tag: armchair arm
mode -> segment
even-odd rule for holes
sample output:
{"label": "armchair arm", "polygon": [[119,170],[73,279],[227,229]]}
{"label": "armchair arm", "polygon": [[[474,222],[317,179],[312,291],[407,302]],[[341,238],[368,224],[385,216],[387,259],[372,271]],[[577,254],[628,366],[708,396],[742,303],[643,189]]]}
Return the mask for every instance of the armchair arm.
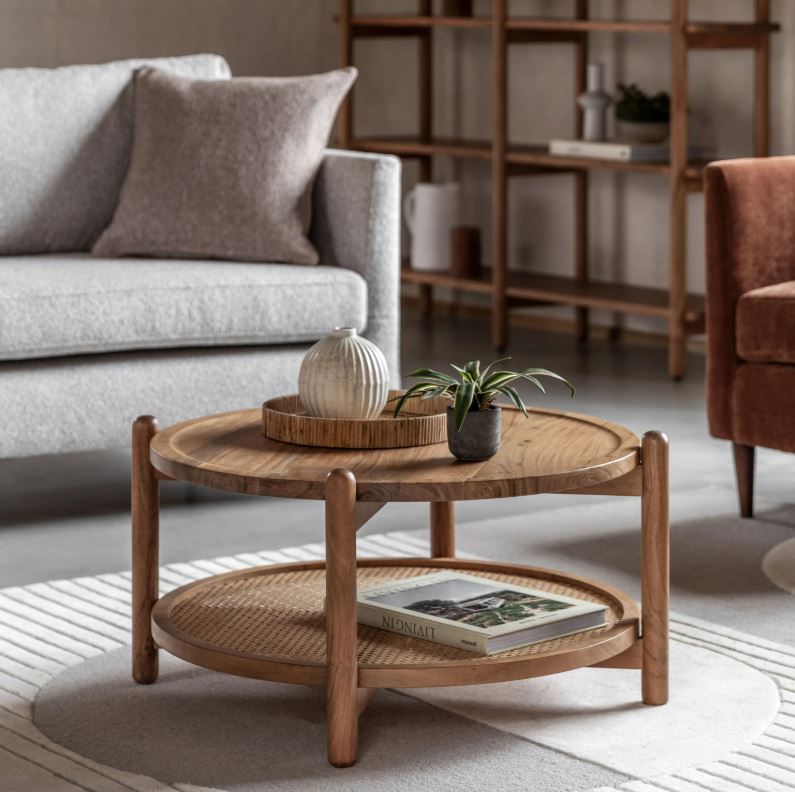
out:
{"label": "armchair arm", "polygon": [[764,286],[795,279],[795,156],[761,159],[745,159],[717,162],[707,166],[705,176],[707,321],[707,389],[710,430],[714,436],[731,439],[730,395],[734,372],[739,362],[735,341],[735,315],[737,302],[744,293]]}
{"label": "armchair arm", "polygon": [[400,212],[400,162],[396,157],[345,151],[329,150],[319,171],[314,189],[312,225],[310,235],[319,252],[321,263],[344,267],[360,273],[366,279],[368,295],[367,327],[364,335],[382,350],[387,359],[394,388],[400,383],[399,360]]}

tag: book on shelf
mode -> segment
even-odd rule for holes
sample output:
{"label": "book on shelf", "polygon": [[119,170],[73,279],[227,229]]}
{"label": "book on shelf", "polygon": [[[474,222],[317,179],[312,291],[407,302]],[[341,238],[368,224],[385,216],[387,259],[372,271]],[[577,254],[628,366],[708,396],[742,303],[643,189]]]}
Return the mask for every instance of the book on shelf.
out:
{"label": "book on shelf", "polygon": [[[615,141],[603,142],[595,142],[580,140],[572,140],[554,139],[549,142],[549,153],[556,156],[561,156],[634,162],[659,163],[668,163],[670,156],[670,147],[668,143],[639,143]],[[690,147],[689,158],[693,159],[698,157],[698,152],[696,148]]]}
{"label": "book on shelf", "polygon": [[606,606],[586,600],[450,571],[444,571],[405,579],[361,590],[358,595],[357,614],[359,623],[467,650],[484,656],[604,626],[606,622]]}

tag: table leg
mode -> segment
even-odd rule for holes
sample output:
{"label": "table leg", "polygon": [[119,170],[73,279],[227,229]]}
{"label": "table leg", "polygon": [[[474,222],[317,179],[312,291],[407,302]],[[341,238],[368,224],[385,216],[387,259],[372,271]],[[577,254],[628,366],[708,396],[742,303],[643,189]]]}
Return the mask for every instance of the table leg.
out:
{"label": "table leg", "polygon": [[336,468],[327,477],[325,492],[326,536],[326,606],[328,674],[327,683],[327,749],[329,762],[338,767],[346,767],[355,763],[358,751],[358,694],[356,588],[356,479],[350,471]]}
{"label": "table leg", "polygon": [[431,545],[431,557],[451,558],[455,556],[455,526],[454,509],[455,503],[451,501],[433,501],[430,505]]}
{"label": "table leg", "polygon": [[661,432],[649,432],[643,435],[641,456],[642,466],[642,559],[641,603],[643,647],[642,688],[644,704],[661,705],[668,701],[669,542],[668,447],[667,437]]}
{"label": "table leg", "polygon": [[157,420],[151,416],[141,416],[134,422],[132,432],[132,500],[131,504],[132,520],[132,676],[137,683],[146,684],[154,682],[158,675],[158,650],[151,633],[151,611],[158,598],[159,558],[159,483],[149,459],[150,440],[158,430]]}

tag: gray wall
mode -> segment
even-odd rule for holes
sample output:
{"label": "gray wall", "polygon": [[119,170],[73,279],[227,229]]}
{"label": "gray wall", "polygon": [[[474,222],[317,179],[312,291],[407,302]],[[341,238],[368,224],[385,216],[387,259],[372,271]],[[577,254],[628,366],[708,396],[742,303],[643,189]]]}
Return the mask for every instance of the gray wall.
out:
{"label": "gray wall", "polygon": [[[0,0],[0,66],[54,65],[213,50],[225,56],[236,74],[308,73],[335,67],[338,56],[335,0]],[[627,278],[640,285],[666,285],[667,225],[667,188],[660,176],[593,174],[591,196],[592,268],[596,278]],[[691,54],[691,138],[718,156],[740,155],[750,150],[752,54],[729,51]],[[566,45],[517,46],[511,49],[510,134],[515,141],[539,142],[571,132],[573,61]],[[510,194],[512,266],[559,273],[572,267],[572,193],[570,176],[512,180]],[[438,31],[435,64],[436,133],[489,137],[489,36],[481,31]],[[359,131],[412,132],[416,121],[414,83],[416,62],[413,42],[376,40],[357,43],[356,60],[362,73],[356,91],[356,118]],[[667,86],[669,62],[665,36],[593,35],[591,57],[606,64],[609,86],[620,80],[639,82],[649,90]],[[772,0],[773,15],[785,28],[774,38],[772,80],[772,152],[795,153],[795,1]],[[485,163],[441,161],[434,166],[436,179],[459,179],[464,183],[468,221],[481,224],[488,244],[489,170]],[[692,290],[703,290],[702,197],[690,197],[689,278]],[[593,16],[659,17],[666,0],[591,0]],[[753,0],[691,0],[692,18],[749,19]],[[564,14],[569,4],[558,0],[512,0],[512,13]],[[388,12],[413,9],[413,0],[357,0],[360,11]],[[662,327],[652,321],[634,320],[632,326],[653,329]],[[476,0],[476,11],[487,12],[488,2]]]}
{"label": "gray wall", "polygon": [[90,63],[129,57],[171,55],[209,51],[221,54],[228,60],[234,72],[241,75],[307,73],[335,67],[338,53],[336,31],[331,19],[336,7],[335,0],[0,0],[0,66],[55,66],[74,63]]}

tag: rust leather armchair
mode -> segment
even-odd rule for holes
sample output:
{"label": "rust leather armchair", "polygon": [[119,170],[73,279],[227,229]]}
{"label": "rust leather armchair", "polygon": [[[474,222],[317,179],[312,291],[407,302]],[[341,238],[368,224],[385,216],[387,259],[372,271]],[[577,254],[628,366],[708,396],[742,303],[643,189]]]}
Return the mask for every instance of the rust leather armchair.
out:
{"label": "rust leather armchair", "polygon": [[755,446],[795,452],[795,156],[715,162],[707,168],[705,178],[707,265],[707,394],[710,434],[733,443],[741,516],[752,517]]}

